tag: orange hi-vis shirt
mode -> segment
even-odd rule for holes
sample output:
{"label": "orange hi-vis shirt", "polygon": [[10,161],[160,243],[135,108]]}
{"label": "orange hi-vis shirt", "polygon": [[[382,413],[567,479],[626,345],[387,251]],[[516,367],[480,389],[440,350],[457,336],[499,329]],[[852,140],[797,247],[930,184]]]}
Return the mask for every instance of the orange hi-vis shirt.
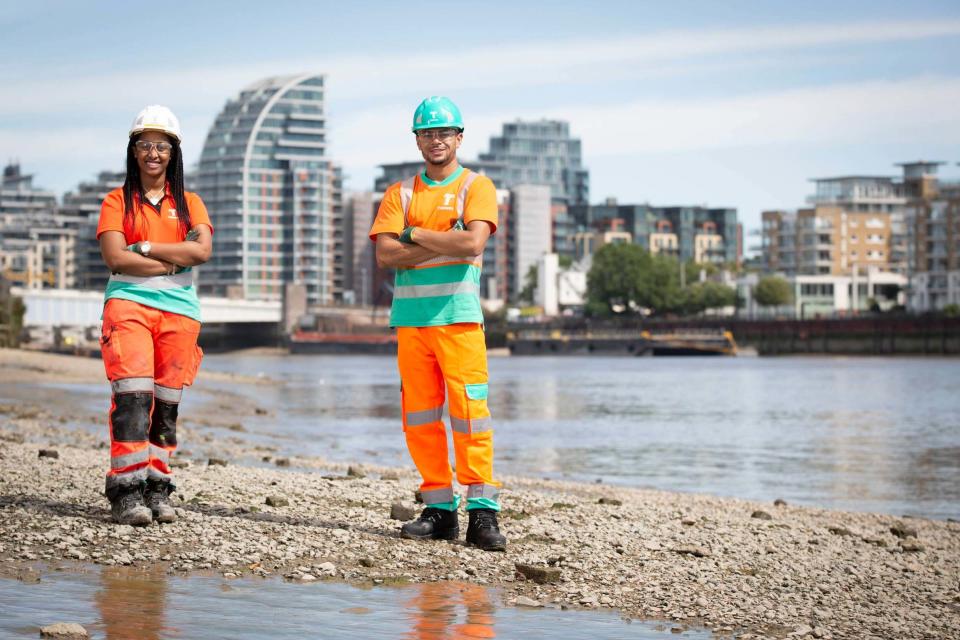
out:
{"label": "orange hi-vis shirt", "polygon": [[[148,202],[134,207],[134,214],[131,220],[125,219],[123,188],[117,188],[110,192],[103,201],[96,234],[98,239],[106,231],[117,231],[123,234],[127,245],[147,240],[160,243],[173,243],[185,241],[187,231],[183,228],[177,215],[175,202],[169,194],[169,184],[167,193],[156,208]],[[199,302],[193,282],[193,272],[189,268],[170,276],[144,277],[112,274],[105,293],[105,301],[114,298],[129,300],[143,305],[187,316],[200,322],[200,311]],[[185,192],[192,228],[200,224],[205,224],[213,230],[206,207],[199,196],[191,192]]]}
{"label": "orange hi-vis shirt", "polygon": [[[104,231],[118,231],[124,234],[126,245],[148,240],[152,242],[167,243],[183,242],[186,232],[180,224],[173,198],[169,194],[169,184],[166,194],[157,209],[149,203],[144,203],[138,208],[135,203],[133,221],[125,221],[124,216],[125,203],[122,187],[112,190],[103,201],[97,230],[97,239]],[[185,197],[190,214],[191,225],[205,224],[212,228],[208,213],[202,200],[196,193],[185,192]]]}
{"label": "orange hi-vis shirt", "polygon": [[[482,256],[472,257],[440,256],[409,268],[397,268],[390,322],[391,326],[443,326],[458,323],[483,323],[483,318],[479,300],[479,291]],[[492,181],[484,175],[474,174],[461,167],[443,182],[432,181],[423,174],[417,175],[413,181],[409,204],[405,219],[401,191],[403,183],[396,183],[387,189],[369,235],[374,242],[380,233],[401,234],[405,227],[411,226],[444,232],[449,231],[458,221],[458,198],[470,175],[471,182],[463,198],[463,225],[467,226],[474,221],[486,221],[491,227],[491,234],[496,231],[498,220],[496,190]]]}

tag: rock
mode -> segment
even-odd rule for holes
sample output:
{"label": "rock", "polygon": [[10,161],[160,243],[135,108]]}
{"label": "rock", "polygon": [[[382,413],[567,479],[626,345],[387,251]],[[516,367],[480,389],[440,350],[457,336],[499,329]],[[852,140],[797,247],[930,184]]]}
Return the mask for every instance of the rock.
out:
{"label": "rock", "polygon": [[365,478],[366,474],[362,468],[358,466],[349,466],[346,474],[348,477],[359,478]]}
{"label": "rock", "polygon": [[514,601],[515,606],[529,607],[534,608],[538,608],[542,606],[541,603],[528,597],[524,596],[518,596]]}
{"label": "rock", "polygon": [[672,551],[682,555],[689,555],[700,558],[710,556],[709,550],[698,546],[689,545],[673,548]]}
{"label": "rock", "polygon": [[925,547],[914,537],[909,537],[903,539],[900,544],[901,549],[906,552],[920,552],[925,550]]}
{"label": "rock", "polygon": [[540,567],[532,565],[518,563],[514,565],[518,573],[526,578],[538,584],[546,584],[555,583],[560,580],[561,572],[560,568],[550,567]]}
{"label": "rock", "polygon": [[208,459],[208,466],[227,466],[227,460],[220,458],[212,457]]}
{"label": "rock", "polygon": [[272,507],[284,507],[289,505],[289,501],[286,497],[279,495],[270,495],[265,500],[265,504]]}
{"label": "rock", "polygon": [[614,498],[606,497],[602,497],[598,500],[598,504],[603,504],[615,506],[622,506],[622,501],[618,499]]}
{"label": "rock", "polygon": [[386,481],[398,481],[399,477],[398,473],[393,471],[388,471],[381,474],[380,479]]}
{"label": "rock", "polygon": [[418,490],[415,490],[414,497],[415,503],[422,504],[423,504],[423,501],[421,492],[418,488]]}
{"label": "rock", "polygon": [[804,624],[797,627],[789,635],[793,637],[802,637],[810,634],[814,631],[812,627]]}
{"label": "rock", "polygon": [[274,461],[275,466],[280,467],[290,467],[290,460],[287,458],[276,458]]}
{"label": "rock", "polygon": [[685,526],[692,526],[697,523],[696,522],[696,521],[690,518],[684,518],[681,520],[681,524]]}
{"label": "rock", "polygon": [[887,547],[887,542],[885,539],[877,537],[870,537],[868,536],[861,539],[865,542],[879,547]]}
{"label": "rock", "polygon": [[918,538],[917,530],[901,522],[898,522],[890,527],[890,532],[895,536],[899,538]]}
{"label": "rock", "polygon": [[169,461],[169,466],[172,468],[188,468],[190,465],[190,461],[178,458],[174,458]]}
{"label": "rock", "polygon": [[329,562],[321,563],[313,568],[319,571],[325,575],[331,576],[336,573],[336,567],[333,563]]}
{"label": "rock", "polygon": [[788,503],[784,500],[780,498],[778,498],[773,501],[774,506],[781,507],[787,506]]}
{"label": "rock", "polygon": [[371,568],[375,566],[375,562],[373,559],[366,557],[359,559],[359,564],[364,567]]}
{"label": "rock", "polygon": [[820,627],[815,627],[812,632],[815,638],[820,638],[824,637],[825,633],[825,631]]}
{"label": "rock", "polygon": [[318,579],[316,577],[311,574],[307,573],[301,575],[299,579],[304,582],[310,582],[315,581]]}
{"label": "rock", "polygon": [[752,512],[751,517],[753,518],[765,520],[773,520],[772,516],[767,512],[760,510],[756,510]]}
{"label": "rock", "polygon": [[52,449],[40,449],[38,452],[38,458],[46,458],[59,459],[59,451]]}
{"label": "rock", "polygon": [[56,623],[41,628],[40,633],[41,637],[48,638],[57,638],[67,640],[74,640],[89,637],[88,633],[84,627],[76,623]]}
{"label": "rock", "polygon": [[416,509],[414,506],[403,503],[404,502],[396,501],[391,506],[390,518],[394,520],[405,521],[413,520],[416,515]]}
{"label": "rock", "polygon": [[848,529],[844,527],[840,526],[832,526],[828,527],[828,531],[834,535],[843,536],[851,536],[852,532]]}

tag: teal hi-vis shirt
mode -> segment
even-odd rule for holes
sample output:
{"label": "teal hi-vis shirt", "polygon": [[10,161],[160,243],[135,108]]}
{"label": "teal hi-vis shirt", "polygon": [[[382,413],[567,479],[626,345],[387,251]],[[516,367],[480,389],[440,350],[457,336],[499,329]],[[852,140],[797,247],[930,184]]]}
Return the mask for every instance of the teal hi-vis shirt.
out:
{"label": "teal hi-vis shirt", "polygon": [[[479,299],[482,256],[468,257],[439,256],[410,268],[398,268],[396,272],[394,294],[390,323],[392,327],[407,326],[418,327],[441,326],[459,323],[483,323],[483,317]],[[404,183],[396,183],[387,189],[370,232],[371,239],[375,241],[380,233],[400,234],[406,226],[413,226],[438,231],[448,231],[456,224],[462,209],[464,226],[481,219],[490,225],[492,233],[496,231],[498,220],[496,190],[491,179],[461,168],[444,181],[434,182],[421,173],[413,181],[408,208],[405,216],[401,191]]]}

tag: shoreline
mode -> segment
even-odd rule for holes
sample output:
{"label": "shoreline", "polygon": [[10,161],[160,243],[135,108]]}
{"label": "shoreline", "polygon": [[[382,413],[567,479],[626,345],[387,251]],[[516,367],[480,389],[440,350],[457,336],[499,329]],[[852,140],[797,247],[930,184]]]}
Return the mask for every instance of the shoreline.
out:
{"label": "shoreline", "polygon": [[[501,526],[509,541],[506,553],[486,553],[459,543],[402,541],[390,510],[395,502],[418,511],[412,496],[420,480],[413,469],[348,464],[315,457],[277,460],[271,446],[255,445],[222,432],[233,421],[229,413],[199,407],[183,432],[184,451],[176,460],[178,523],[136,529],[112,524],[102,489],[107,464],[106,434],[63,427],[73,416],[68,398],[61,392],[0,407],[0,566],[21,567],[28,563],[69,561],[138,567],[159,566],[169,574],[215,573],[225,578],[275,575],[292,581],[333,580],[362,585],[447,579],[499,587],[505,603],[615,610],[630,618],[673,621],[740,637],[960,637],[960,523],[770,504],[712,496],[506,476]],[[0,350],[0,383],[103,382],[103,369],[99,360]],[[200,379],[271,385],[271,379],[201,372]],[[58,457],[38,457],[41,449],[56,449]],[[225,464],[210,463],[213,449]],[[530,565],[527,579],[516,565]],[[250,402],[235,411],[257,410]]]}

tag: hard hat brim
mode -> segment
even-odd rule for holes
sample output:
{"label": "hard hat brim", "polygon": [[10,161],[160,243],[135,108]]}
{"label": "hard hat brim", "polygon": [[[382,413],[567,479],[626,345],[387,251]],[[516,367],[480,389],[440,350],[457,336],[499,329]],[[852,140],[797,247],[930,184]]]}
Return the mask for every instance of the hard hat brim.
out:
{"label": "hard hat brim", "polygon": [[146,131],[155,131],[163,133],[174,139],[179,143],[182,142],[181,138],[175,133],[163,127],[152,127],[149,126],[132,129],[130,132],[128,137],[132,137]]}

